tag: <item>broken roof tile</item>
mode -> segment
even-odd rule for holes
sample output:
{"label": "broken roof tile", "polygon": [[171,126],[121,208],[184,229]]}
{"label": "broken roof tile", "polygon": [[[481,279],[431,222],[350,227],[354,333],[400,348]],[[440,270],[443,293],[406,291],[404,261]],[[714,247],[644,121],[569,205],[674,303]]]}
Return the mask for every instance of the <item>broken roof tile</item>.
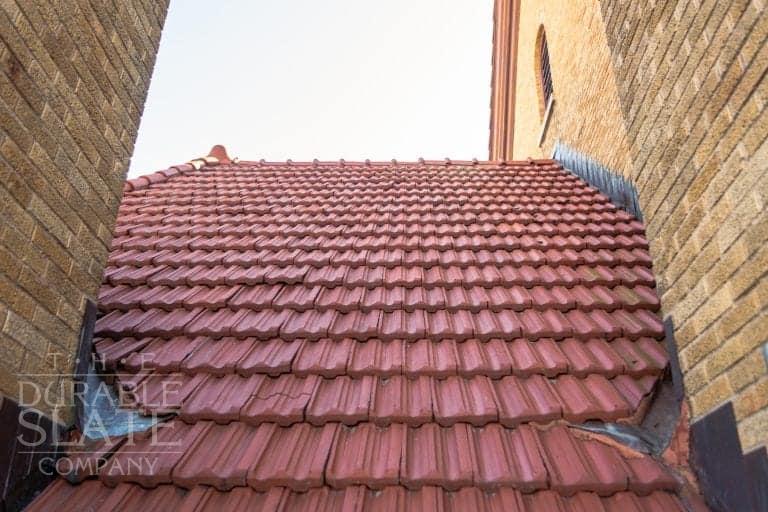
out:
{"label": "broken roof tile", "polygon": [[272,422],[281,425],[288,425],[302,421],[305,417],[304,412],[309,401],[314,395],[318,385],[322,379],[312,375],[305,378],[296,378],[287,374],[274,378],[267,377],[259,379],[256,386],[247,398],[240,411],[240,420],[256,425],[266,422]]}

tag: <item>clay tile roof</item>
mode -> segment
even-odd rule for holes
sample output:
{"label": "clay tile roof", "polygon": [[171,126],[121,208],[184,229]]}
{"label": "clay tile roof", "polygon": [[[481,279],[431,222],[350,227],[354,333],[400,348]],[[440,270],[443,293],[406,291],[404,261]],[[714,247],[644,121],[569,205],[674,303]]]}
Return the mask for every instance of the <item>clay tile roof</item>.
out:
{"label": "clay tile roof", "polygon": [[208,158],[127,182],[101,292],[94,350],[122,387],[133,387],[136,408],[143,412],[174,413],[158,436],[172,448],[145,439],[118,448],[98,473],[75,486],[59,479],[32,504],[30,510],[87,508],[261,510],[497,510],[544,511],[609,510],[682,511],[677,478],[659,461],[573,427],[588,420],[637,423],[667,363],[644,226],[551,160],[513,162],[441,161],[395,162],[232,162],[220,146]]}

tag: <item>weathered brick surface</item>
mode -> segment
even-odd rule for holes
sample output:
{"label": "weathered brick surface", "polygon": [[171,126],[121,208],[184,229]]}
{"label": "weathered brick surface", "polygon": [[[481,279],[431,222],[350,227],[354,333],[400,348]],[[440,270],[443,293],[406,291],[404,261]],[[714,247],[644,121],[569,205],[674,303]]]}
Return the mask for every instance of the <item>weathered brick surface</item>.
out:
{"label": "weathered brick surface", "polygon": [[[768,404],[765,397],[766,364],[762,349],[768,340],[768,295],[765,271],[768,266],[768,113],[768,10],[764,1],[679,0],[670,2],[613,0],[560,2],[521,2],[513,157],[548,155],[558,138],[630,178],[638,188],[665,312],[673,319],[693,422],[726,401],[733,401],[743,447],[747,451],[768,441]],[[538,147],[541,119],[535,78],[534,51],[537,30],[542,23],[547,32],[556,105],[543,146]]]}
{"label": "weathered brick surface", "polygon": [[[598,3],[588,1],[558,2],[554,1],[536,2],[521,0],[520,7],[514,141],[512,156],[515,160],[530,157],[550,157],[555,140],[559,139],[613,168],[629,172],[630,166],[629,149],[601,13]],[[544,116],[537,57],[537,36],[542,26],[546,35],[551,67],[555,101],[543,145],[539,146]]]}
{"label": "weathered brick surface", "polygon": [[[88,0],[41,2],[9,0],[0,5],[0,393],[20,399],[19,380],[27,380],[59,389],[50,395],[66,405],[55,412],[64,423],[72,419],[64,390],[70,379],[55,375],[71,373],[86,299],[95,297],[111,239],[111,232],[151,75],[169,2]],[[53,406],[38,404],[45,412],[54,414]]]}
{"label": "weathered brick surface", "polygon": [[[746,451],[768,441],[765,419],[766,402],[756,390],[765,388],[766,364],[761,350],[766,341],[768,304],[765,278],[768,216],[765,209],[768,196],[768,125],[766,104],[768,57],[768,13],[763,2],[677,1],[663,5],[642,1],[628,8],[622,0],[601,0],[601,5],[633,161],[631,177],[638,185],[663,296],[664,309],[676,325],[682,366],[694,421],[727,400],[734,401],[742,443]],[[639,36],[629,40],[626,36],[628,26]],[[654,17],[648,14],[659,10],[669,11]]]}

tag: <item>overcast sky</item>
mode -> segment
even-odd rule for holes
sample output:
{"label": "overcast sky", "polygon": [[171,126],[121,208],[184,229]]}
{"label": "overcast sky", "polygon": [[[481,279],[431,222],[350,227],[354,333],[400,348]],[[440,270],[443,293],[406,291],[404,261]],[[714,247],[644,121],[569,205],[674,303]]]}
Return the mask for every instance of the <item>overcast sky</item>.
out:
{"label": "overcast sky", "polygon": [[172,0],[169,11],[129,174],[134,177],[205,155],[213,144],[225,144],[231,156],[246,159],[358,159],[487,158],[488,144],[493,0],[216,0]]}

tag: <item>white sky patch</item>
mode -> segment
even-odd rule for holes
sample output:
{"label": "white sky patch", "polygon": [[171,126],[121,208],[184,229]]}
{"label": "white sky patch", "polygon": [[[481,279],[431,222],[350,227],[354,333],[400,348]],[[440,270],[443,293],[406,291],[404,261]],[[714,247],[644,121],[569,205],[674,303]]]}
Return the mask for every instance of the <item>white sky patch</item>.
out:
{"label": "white sky patch", "polygon": [[250,0],[172,0],[129,173],[132,178],[204,155],[216,143],[225,144],[230,155],[247,159],[346,160],[435,159],[486,159],[488,148],[493,0],[331,0],[319,1]]}

